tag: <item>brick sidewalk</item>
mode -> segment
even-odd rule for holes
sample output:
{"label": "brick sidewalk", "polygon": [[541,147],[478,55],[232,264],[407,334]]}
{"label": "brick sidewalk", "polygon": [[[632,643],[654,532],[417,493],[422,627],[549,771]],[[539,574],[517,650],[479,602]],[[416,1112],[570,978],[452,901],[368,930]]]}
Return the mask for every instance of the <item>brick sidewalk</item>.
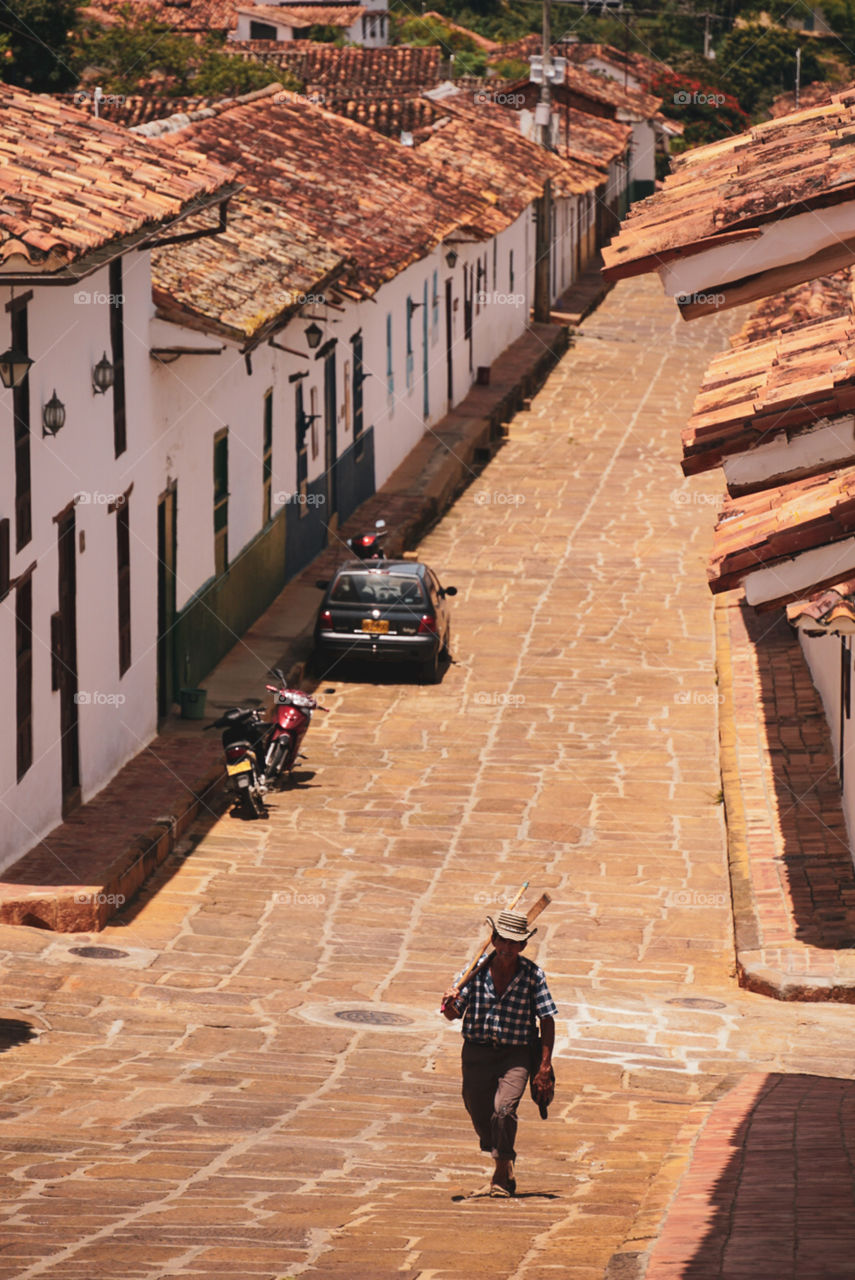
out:
{"label": "brick sidewalk", "polygon": [[737,959],[742,986],[785,1000],[855,1001],[855,878],[827,721],[796,637],[784,618],[743,608],[735,591],[716,610],[721,723],[722,778],[727,820]]}
{"label": "brick sidewalk", "polygon": [[[223,768],[218,734],[202,734],[203,724],[171,717],[164,724],[159,735],[116,774],[109,784],[5,871],[0,882],[0,922],[72,932],[98,931],[168,855],[200,811],[216,812],[222,805]],[[503,426],[542,382],[567,347],[567,328],[561,325],[534,325],[492,365],[489,385],[476,385],[452,412],[430,429],[381,489],[344,524],[333,541],[279,596],[204,681],[213,720],[221,709],[252,696],[264,696],[265,670],[279,664],[297,682],[309,652],[318,596],[312,584],[348,555],[345,540],[383,516],[390,528],[389,553],[413,547],[475,477],[501,442]],[[591,282],[585,281],[585,299],[588,306]]]}
{"label": "brick sidewalk", "polygon": [[[853,1274],[855,1251],[855,1181],[850,1155],[855,1139],[855,1081],[821,1076],[751,1073],[709,1109],[699,1135],[697,1113],[687,1119],[671,1158],[652,1187],[647,1201],[653,1204],[670,1195],[668,1217],[660,1236],[647,1249],[643,1210],[633,1241],[611,1259],[605,1280],[756,1280],[841,1280]],[[682,1174],[674,1193],[674,1161]]]}

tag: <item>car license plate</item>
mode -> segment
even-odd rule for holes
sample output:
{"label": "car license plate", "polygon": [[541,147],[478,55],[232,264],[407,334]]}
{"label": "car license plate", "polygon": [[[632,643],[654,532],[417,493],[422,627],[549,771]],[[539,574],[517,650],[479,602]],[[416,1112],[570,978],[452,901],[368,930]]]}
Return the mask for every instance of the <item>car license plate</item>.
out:
{"label": "car license plate", "polygon": [[230,777],[244,772],[251,771],[252,767],[250,760],[243,760],[232,764],[227,764],[227,772]]}
{"label": "car license plate", "polygon": [[374,633],[387,633],[389,630],[389,624],[387,620],[363,619],[361,624],[363,632]]}

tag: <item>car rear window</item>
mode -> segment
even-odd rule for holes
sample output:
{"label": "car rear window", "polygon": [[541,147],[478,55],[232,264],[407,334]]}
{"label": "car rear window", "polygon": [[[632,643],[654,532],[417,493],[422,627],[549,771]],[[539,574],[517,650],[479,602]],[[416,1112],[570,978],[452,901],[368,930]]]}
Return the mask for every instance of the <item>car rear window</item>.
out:
{"label": "car rear window", "polygon": [[340,574],[333,586],[329,599],[336,603],[356,603],[381,607],[400,605],[415,605],[421,607],[424,603],[424,596],[419,578],[379,573],[355,573]]}

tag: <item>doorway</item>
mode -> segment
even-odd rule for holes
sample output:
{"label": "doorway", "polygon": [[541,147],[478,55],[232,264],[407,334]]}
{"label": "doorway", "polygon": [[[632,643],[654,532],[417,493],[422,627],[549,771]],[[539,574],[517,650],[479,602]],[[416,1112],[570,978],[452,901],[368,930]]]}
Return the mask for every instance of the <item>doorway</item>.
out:
{"label": "doorway", "polygon": [[62,809],[63,816],[80,802],[80,781],[77,654],[76,645],[76,530],[75,509],[73,504],[57,518],[58,534],[58,595],[59,601],[58,620],[58,650],[57,678],[60,703]]}
{"label": "doorway", "polygon": [[171,484],[158,500],[157,533],[157,719],[161,721],[169,714],[176,695],[175,682],[176,553],[177,548],[176,527],[176,484]]}

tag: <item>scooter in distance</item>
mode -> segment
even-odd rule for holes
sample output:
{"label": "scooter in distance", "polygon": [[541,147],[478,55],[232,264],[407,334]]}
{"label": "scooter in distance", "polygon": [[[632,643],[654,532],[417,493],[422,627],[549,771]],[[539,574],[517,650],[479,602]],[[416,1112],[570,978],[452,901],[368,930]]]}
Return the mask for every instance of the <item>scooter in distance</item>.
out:
{"label": "scooter in distance", "polygon": [[385,559],[382,543],[388,533],[385,520],[380,519],[375,522],[375,531],[355,536],[347,540],[347,545],[357,558],[364,560],[371,559]]}
{"label": "scooter in distance", "polygon": [[278,668],[271,671],[278,684],[265,686],[274,695],[273,706],[267,719],[258,708],[232,707],[207,728],[221,729],[227,776],[227,789],[235,798],[242,813],[250,818],[267,816],[263,796],[271,788],[284,786],[299,755],[299,750],[315,709],[327,710],[311,695],[287,688],[284,674]]}

